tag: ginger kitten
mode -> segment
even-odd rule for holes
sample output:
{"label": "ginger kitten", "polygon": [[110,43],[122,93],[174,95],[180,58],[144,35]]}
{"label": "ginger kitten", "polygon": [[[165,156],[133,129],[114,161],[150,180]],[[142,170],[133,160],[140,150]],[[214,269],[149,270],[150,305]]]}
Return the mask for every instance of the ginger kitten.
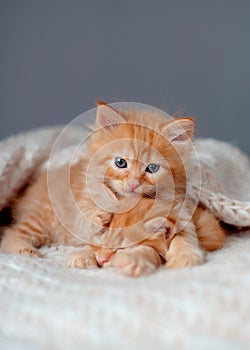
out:
{"label": "ginger kitten", "polygon": [[[15,222],[12,226],[5,229],[2,239],[2,248],[5,252],[23,254],[33,256],[41,256],[38,248],[47,244],[54,243],[78,246],[86,246],[104,234],[112,241],[114,236],[106,233],[118,228],[124,229],[121,240],[128,235],[129,229],[123,221],[136,216],[136,208],[140,212],[141,203],[137,208],[137,202],[141,199],[148,205],[147,199],[160,203],[157,207],[164,206],[165,216],[155,212],[155,217],[163,217],[173,223],[176,232],[169,245],[160,248],[152,249],[166,261],[166,267],[182,267],[203,263],[204,255],[199,243],[199,238],[209,246],[208,237],[218,234],[220,243],[216,247],[223,245],[224,234],[212,214],[204,214],[203,210],[197,210],[194,216],[197,226],[192,218],[195,207],[191,200],[185,202],[187,183],[185,167],[190,165],[191,141],[195,124],[189,117],[173,120],[167,119],[159,113],[140,110],[136,111],[118,112],[105,103],[99,103],[93,132],[88,139],[86,150],[77,164],[73,166],[66,166],[38,174],[37,178],[13,204],[13,210]],[[150,234],[151,225],[140,221],[139,227],[134,226],[132,236],[145,231]],[[146,244],[134,244],[133,253],[129,252],[129,256],[134,258],[143,255],[140,247]],[[128,254],[129,247],[116,252],[113,258],[113,264],[117,265],[115,257]],[[69,259],[69,266],[77,266],[72,255]],[[185,208],[181,210],[184,202]],[[149,211],[145,207],[145,213]],[[203,234],[197,235],[197,231]]]}

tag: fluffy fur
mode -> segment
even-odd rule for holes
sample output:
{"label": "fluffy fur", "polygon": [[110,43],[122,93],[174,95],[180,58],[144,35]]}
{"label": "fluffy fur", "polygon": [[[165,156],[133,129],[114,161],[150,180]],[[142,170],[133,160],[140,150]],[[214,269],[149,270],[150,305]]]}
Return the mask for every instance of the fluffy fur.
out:
{"label": "fluffy fur", "polygon": [[[51,171],[39,174],[33,184],[27,188],[13,204],[13,210],[15,222],[12,226],[5,229],[2,241],[2,247],[5,252],[40,256],[39,247],[46,244],[55,243],[72,245],[85,247],[69,257],[68,266],[77,267],[101,266],[106,263],[120,268],[124,273],[135,276],[151,271],[163,262],[168,267],[178,268],[203,263],[205,254],[202,249],[211,250],[220,248],[224,241],[224,234],[217,221],[211,213],[201,208],[195,209],[193,201],[187,201],[185,210],[181,212],[181,206],[186,195],[186,182],[185,167],[190,161],[190,149],[194,126],[193,120],[188,118],[168,120],[158,113],[153,114],[146,111],[117,112],[105,103],[99,103],[94,131],[88,140],[87,151],[79,162],[74,166],[67,166]],[[126,161],[126,167],[118,167],[114,162],[118,158]],[[160,168],[153,173],[146,170],[152,164]]]}

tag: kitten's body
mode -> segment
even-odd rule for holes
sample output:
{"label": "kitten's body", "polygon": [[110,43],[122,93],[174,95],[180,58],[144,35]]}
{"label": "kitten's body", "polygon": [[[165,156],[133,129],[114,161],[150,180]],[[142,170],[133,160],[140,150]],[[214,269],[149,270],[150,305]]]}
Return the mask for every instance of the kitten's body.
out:
{"label": "kitten's body", "polygon": [[[41,173],[35,181],[14,204],[14,214],[15,224],[5,230],[2,240],[2,247],[5,252],[41,256],[37,248],[46,244],[54,243],[81,246],[92,242],[98,262],[98,246],[95,241],[102,236],[100,245],[110,245],[115,238],[121,243],[125,238],[132,237],[134,242],[135,236],[144,232],[148,235],[150,230],[144,215],[155,202],[157,209],[149,221],[156,217],[165,217],[172,222],[177,233],[173,237],[169,246],[165,236],[155,235],[152,239],[158,242],[154,247],[146,245],[143,239],[135,243],[133,247],[118,249],[113,247],[111,263],[122,266],[121,259],[153,260],[156,267],[161,262],[160,255],[166,262],[166,267],[180,267],[202,263],[205,257],[199,246],[197,231],[201,233],[200,240],[205,248],[212,250],[223,244],[224,235],[213,215],[201,209],[196,210],[194,217],[197,226],[191,218],[195,208],[191,201],[186,204],[184,215],[180,217],[180,208],[186,195],[186,177],[185,168],[190,160],[190,141],[193,131],[193,121],[186,118],[174,121],[166,120],[163,116],[143,111],[124,113],[119,114],[107,105],[100,104],[97,110],[96,130],[90,138],[85,156],[73,167],[66,166],[49,172],[49,177],[47,183],[47,172]],[[79,266],[77,259],[85,266],[84,259],[78,259],[80,252],[69,258],[69,266]],[[93,257],[92,250],[86,246],[83,256],[86,252]],[[216,244],[210,242],[215,241],[209,233],[219,237]],[[139,217],[139,222],[132,229],[129,224],[137,222]],[[140,203],[136,205],[136,201],[141,197]],[[118,212],[127,208],[123,214]],[[155,239],[160,237],[161,244]],[[152,129],[152,119],[154,124]],[[147,258],[143,259],[144,254]]]}
{"label": "kitten's body", "polygon": [[[219,249],[224,245],[225,235],[219,223],[209,211],[199,206],[184,230],[178,231],[176,218],[178,214],[178,207],[173,206],[170,213],[167,212],[167,204],[166,200],[159,200],[154,206],[154,200],[147,198],[142,198],[136,206],[131,210],[125,213],[117,214],[113,214],[109,227],[104,230],[101,234],[96,236],[92,239],[91,244],[74,253],[69,258],[68,263],[68,267],[91,268],[102,266],[113,266],[119,269],[125,274],[133,276],[137,276],[154,271],[157,267],[163,264],[168,268],[174,267],[177,268],[203,263],[205,256],[205,252]],[[148,211],[149,215],[144,216]]]}

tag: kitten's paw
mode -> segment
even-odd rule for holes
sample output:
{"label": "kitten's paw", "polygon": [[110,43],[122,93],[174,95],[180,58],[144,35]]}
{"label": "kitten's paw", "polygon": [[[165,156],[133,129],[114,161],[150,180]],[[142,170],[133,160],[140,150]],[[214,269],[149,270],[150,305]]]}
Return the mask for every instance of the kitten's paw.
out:
{"label": "kitten's paw", "polygon": [[89,269],[98,267],[97,261],[96,261],[94,252],[88,249],[83,249],[83,250],[76,252],[75,252],[68,256],[67,265],[69,268],[76,268]]}
{"label": "kitten's paw", "polygon": [[138,277],[144,274],[149,274],[153,272],[156,268],[156,266],[152,263],[146,259],[140,256],[137,256],[135,252],[127,252],[124,250],[122,250],[117,252],[112,260],[112,265],[120,269],[123,274],[134,277]]}
{"label": "kitten's paw", "polygon": [[99,233],[110,223],[112,215],[110,213],[103,211],[100,210],[95,213],[90,220],[90,228],[91,232],[95,233]]}
{"label": "kitten's paw", "polygon": [[27,256],[39,258],[42,258],[42,254],[39,251],[39,250],[33,247],[23,247],[19,249],[18,250],[18,254],[19,254],[23,256]]}
{"label": "kitten's paw", "polygon": [[182,268],[190,266],[199,265],[203,263],[204,263],[205,259],[204,253],[199,248],[185,251],[171,252],[171,249],[166,255],[166,262],[165,267],[168,268]]}
{"label": "kitten's paw", "polygon": [[101,226],[105,226],[110,223],[111,219],[111,213],[106,212],[104,211],[100,211],[96,218],[99,222],[100,220]]}

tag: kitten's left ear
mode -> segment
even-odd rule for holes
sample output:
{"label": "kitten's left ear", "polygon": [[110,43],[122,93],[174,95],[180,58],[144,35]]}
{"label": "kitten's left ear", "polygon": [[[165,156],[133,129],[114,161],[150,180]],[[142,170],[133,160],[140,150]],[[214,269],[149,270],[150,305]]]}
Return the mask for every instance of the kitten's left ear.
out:
{"label": "kitten's left ear", "polygon": [[96,122],[98,127],[105,127],[114,126],[120,123],[124,123],[125,122],[122,116],[117,111],[107,104],[105,102],[99,101],[98,103],[96,117]]}
{"label": "kitten's left ear", "polygon": [[194,119],[192,118],[181,118],[175,120],[167,125],[166,126],[163,130],[164,133],[168,140],[174,143],[182,144],[192,140],[193,135],[194,131]]}

